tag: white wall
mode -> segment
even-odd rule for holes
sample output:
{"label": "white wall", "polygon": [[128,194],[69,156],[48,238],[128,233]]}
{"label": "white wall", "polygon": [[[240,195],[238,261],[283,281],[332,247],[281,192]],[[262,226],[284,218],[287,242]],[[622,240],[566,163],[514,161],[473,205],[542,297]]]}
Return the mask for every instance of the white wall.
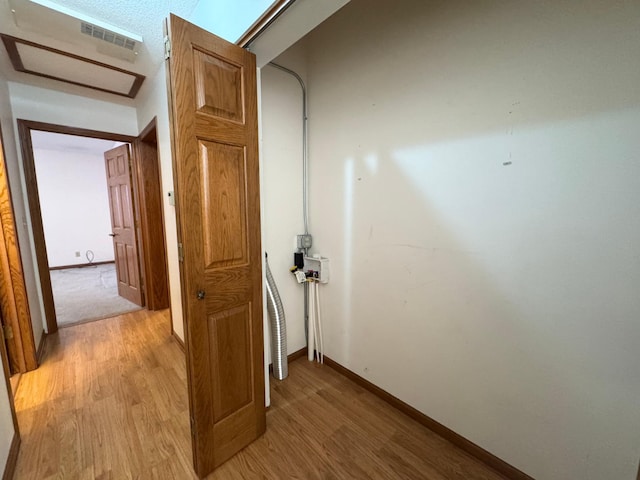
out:
{"label": "white wall", "polygon": [[[284,307],[287,331],[288,354],[294,352],[306,346],[304,330],[303,287],[297,283],[289,270],[293,264],[293,254],[296,250],[296,235],[304,232],[302,203],[302,96],[299,82],[291,75],[266,65],[261,71],[262,159],[261,163],[263,208],[261,219],[263,234],[263,248],[269,254],[268,261]],[[295,71],[305,80],[306,76],[306,54],[303,48],[297,45],[274,61]]]}
{"label": "white wall", "polygon": [[166,73],[163,65],[154,77],[147,80],[138,96],[137,105],[137,118],[138,130],[141,131],[157,116],[157,145],[161,168],[161,181],[163,197],[163,209],[167,255],[167,261],[173,329],[177,336],[184,341],[184,330],[181,300],[181,292],[178,256],[178,245],[175,206],[169,204],[168,192],[174,191],[171,143],[169,120]]}
{"label": "white wall", "polygon": [[[13,119],[22,119],[56,124],[134,136],[138,134],[135,108],[25,85],[8,82]],[[27,214],[24,173],[22,167],[22,160],[16,157],[7,159],[11,180],[12,195],[18,228],[18,235],[32,320],[36,345],[38,345],[43,325],[46,330],[46,324],[35,262],[35,252],[30,221]],[[15,139],[17,142],[17,127],[14,123],[16,135]]]}
{"label": "white wall", "polygon": [[[9,401],[9,393],[6,387],[6,381],[4,370],[0,364],[0,472],[4,472],[9,453],[10,448],[15,432]],[[5,162],[8,156],[15,157],[15,144],[13,140],[13,133],[11,113],[8,88],[4,79],[0,78],[0,125],[2,132],[2,141],[4,149]]]}
{"label": "white wall", "polygon": [[[39,149],[34,148],[34,158],[49,267],[54,267],[88,263],[87,251],[93,251],[93,262],[114,261],[113,241],[108,235],[111,231],[109,201],[103,153],[99,151],[93,152],[80,152]],[[75,252],[80,252],[80,257],[76,257]]]}
{"label": "white wall", "polygon": [[331,258],[332,282],[322,289],[327,355],[533,477],[541,479],[635,479],[640,449],[640,294],[640,65],[639,2],[599,0],[448,2],[354,0],[308,36],[311,131],[311,225],[317,251]]}

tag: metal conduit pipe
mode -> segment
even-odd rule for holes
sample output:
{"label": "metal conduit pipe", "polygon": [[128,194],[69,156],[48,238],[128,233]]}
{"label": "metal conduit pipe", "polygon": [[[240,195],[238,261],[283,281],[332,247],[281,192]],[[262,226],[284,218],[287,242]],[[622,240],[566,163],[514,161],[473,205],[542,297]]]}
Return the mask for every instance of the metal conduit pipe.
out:
{"label": "metal conduit pipe", "polygon": [[271,340],[271,356],[273,368],[273,375],[278,380],[284,380],[288,375],[287,350],[286,324],[284,310],[282,302],[279,293],[268,264],[267,258],[265,258],[266,276],[267,308],[270,320]]}
{"label": "metal conduit pipe", "polygon": [[[308,217],[308,100],[306,87],[303,80],[296,72],[271,61],[268,65],[283,71],[296,78],[301,86],[303,107],[302,111],[303,131],[303,149],[302,154],[303,160],[302,164],[303,168],[303,176],[302,180],[303,190],[303,211],[304,233],[309,234]],[[309,287],[307,282],[304,283],[304,316],[305,338],[308,337],[309,309]],[[305,257],[308,255],[308,248],[303,249]]]}
{"label": "metal conduit pipe", "polygon": [[309,233],[308,228],[308,139],[308,112],[307,91],[303,80],[296,72],[273,62],[268,64],[295,77],[298,81],[301,87],[302,91],[303,110],[302,114],[303,126],[303,176],[302,180],[303,190],[303,211],[304,231],[305,235]]}

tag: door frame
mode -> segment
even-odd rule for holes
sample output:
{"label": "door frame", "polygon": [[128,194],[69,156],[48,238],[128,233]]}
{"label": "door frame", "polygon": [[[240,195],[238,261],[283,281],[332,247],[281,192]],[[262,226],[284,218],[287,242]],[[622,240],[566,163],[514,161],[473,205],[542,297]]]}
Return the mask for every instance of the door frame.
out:
{"label": "door frame", "polygon": [[134,204],[140,208],[134,208],[137,224],[137,234],[140,239],[138,253],[141,266],[141,273],[147,308],[151,310],[158,310],[170,307],[170,302],[166,248],[166,238],[161,181],[161,169],[160,160],[157,149],[157,119],[155,116],[151,121],[142,131],[132,145],[132,172],[134,179]]}
{"label": "door frame", "polygon": [[[31,134],[31,130],[72,135],[123,142],[132,145],[131,151],[133,162],[138,161],[133,146],[138,137],[126,135],[34,121],[18,119],[17,124],[24,171],[29,214],[31,221],[36,257],[36,262],[43,300],[44,310],[48,334],[56,333],[58,328],[54,305],[46,248],[40,203],[39,199]],[[134,196],[137,197],[138,178],[133,178]],[[151,239],[139,238],[139,244],[143,244]],[[134,175],[141,175],[140,170],[136,168]],[[138,209],[134,204],[134,210]]]}

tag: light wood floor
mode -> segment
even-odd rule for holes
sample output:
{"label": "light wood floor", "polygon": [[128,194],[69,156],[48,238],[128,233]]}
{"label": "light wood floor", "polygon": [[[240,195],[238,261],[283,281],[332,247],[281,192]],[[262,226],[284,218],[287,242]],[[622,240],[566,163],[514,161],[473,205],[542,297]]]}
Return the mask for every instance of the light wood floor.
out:
{"label": "light wood floor", "polygon": [[[184,355],[169,334],[168,312],[154,313],[139,311],[117,317],[63,329],[49,339],[43,363],[39,369],[22,376],[16,399],[16,405],[22,440],[15,480],[82,479],[196,479],[192,470]],[[502,477],[450,444],[327,367],[315,366],[303,358],[290,364],[290,377],[283,382],[272,381],[272,405],[267,414],[267,433],[217,470],[209,479],[370,479],[498,479]]]}

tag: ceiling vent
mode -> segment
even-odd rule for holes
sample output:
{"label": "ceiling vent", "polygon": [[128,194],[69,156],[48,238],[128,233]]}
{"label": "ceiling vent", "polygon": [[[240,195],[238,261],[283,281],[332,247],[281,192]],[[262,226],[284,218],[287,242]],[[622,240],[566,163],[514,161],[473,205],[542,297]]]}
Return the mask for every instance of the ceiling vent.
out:
{"label": "ceiling vent", "polygon": [[[137,53],[144,45],[141,36],[106,22],[58,4],[50,0],[0,0],[0,3],[8,1],[12,11],[15,24],[20,30],[36,33],[32,40],[44,43],[69,51],[68,44],[73,46],[75,53],[85,57],[93,58],[96,52],[103,55],[133,63],[137,62]],[[56,42],[50,42],[42,36],[52,38]]]}
{"label": "ceiling vent", "polygon": [[84,34],[132,51],[135,49],[136,43],[133,39],[123,36],[111,31],[89,23],[81,22],[80,32]]}

